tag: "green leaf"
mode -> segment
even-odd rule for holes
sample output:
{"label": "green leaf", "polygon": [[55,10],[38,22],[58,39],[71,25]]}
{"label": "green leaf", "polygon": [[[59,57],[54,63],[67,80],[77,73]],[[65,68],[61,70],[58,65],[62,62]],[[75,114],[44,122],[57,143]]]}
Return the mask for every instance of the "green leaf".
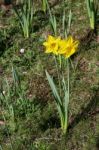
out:
{"label": "green leaf", "polygon": [[47,71],[46,70],[46,75],[50,86],[54,96],[57,103],[58,104],[62,105],[62,103],[59,95],[56,87],[53,80]]}

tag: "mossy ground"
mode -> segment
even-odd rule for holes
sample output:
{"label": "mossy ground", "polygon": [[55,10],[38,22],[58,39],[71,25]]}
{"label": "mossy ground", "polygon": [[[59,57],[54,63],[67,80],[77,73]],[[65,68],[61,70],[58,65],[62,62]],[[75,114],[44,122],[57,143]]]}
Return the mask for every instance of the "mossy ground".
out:
{"label": "mossy ground", "polygon": [[[34,31],[29,39],[23,38],[21,31],[19,27],[18,21],[15,16],[13,10],[7,13],[0,11],[0,92],[3,91],[4,97],[0,96],[0,148],[4,150],[62,150],[99,150],[99,44],[96,37],[92,37],[92,39],[89,43],[89,39],[84,38],[87,34],[89,27],[89,23],[85,3],[80,0],[76,1],[77,0],[67,2],[66,9],[68,14],[69,9],[71,8],[73,15],[71,30],[71,34],[78,39],[82,41],[80,45],[78,53],[72,57],[72,61],[75,67],[75,72],[71,66],[70,75],[71,73],[70,82],[71,82],[70,89],[71,89],[69,110],[69,123],[67,135],[65,138],[61,133],[60,124],[56,107],[55,106],[54,100],[45,75],[45,69],[49,70],[52,75],[57,79],[55,70],[53,57],[50,55],[45,55],[42,44],[45,39],[47,35],[52,33],[48,20],[47,16],[37,11],[35,17],[33,25],[34,27]],[[58,33],[63,35],[61,25],[61,18],[63,6],[62,2],[58,1],[55,5],[51,4],[53,13],[55,13],[57,18],[58,24]],[[14,68],[17,72],[18,76],[19,87],[14,81],[12,68]],[[19,50],[23,47],[25,51],[22,55]]]}

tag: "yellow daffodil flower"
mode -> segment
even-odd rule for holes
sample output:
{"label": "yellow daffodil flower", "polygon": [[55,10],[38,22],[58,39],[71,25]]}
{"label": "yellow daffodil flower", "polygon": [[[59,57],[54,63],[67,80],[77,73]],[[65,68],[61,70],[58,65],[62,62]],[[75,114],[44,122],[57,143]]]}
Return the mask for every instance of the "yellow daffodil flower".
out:
{"label": "yellow daffodil flower", "polygon": [[46,51],[44,52],[48,53],[52,53],[56,55],[62,55],[66,58],[68,58],[72,55],[77,51],[78,44],[79,44],[78,40],[75,40],[71,37],[73,36],[70,36],[66,39],[61,40],[60,37],[56,38],[50,35],[49,34],[47,41],[42,44],[46,47]]}
{"label": "yellow daffodil flower", "polygon": [[66,57],[64,58],[68,58],[72,55],[77,51],[77,48],[79,44],[79,41],[77,40],[74,41],[71,35],[66,41],[66,45],[65,43],[66,47],[66,48],[67,49],[63,50],[63,55]]}
{"label": "yellow daffodil flower", "polygon": [[56,38],[52,36],[49,35],[47,41],[42,44],[46,47],[46,51],[44,52],[48,53],[52,53],[51,52],[57,55],[58,55],[58,44],[60,40],[60,38]]}
{"label": "yellow daffodil flower", "polygon": [[58,44],[58,54],[63,54],[67,51],[66,50],[67,45],[66,40],[60,40]]}

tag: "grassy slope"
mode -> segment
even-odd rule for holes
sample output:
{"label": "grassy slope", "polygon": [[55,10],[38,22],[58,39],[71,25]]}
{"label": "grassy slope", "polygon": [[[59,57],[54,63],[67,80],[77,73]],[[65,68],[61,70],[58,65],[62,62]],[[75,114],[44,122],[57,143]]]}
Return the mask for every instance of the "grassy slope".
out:
{"label": "grassy slope", "polygon": [[[99,145],[99,119],[98,110],[99,104],[98,99],[99,95],[98,91],[99,71],[98,69],[99,65],[99,48],[97,43],[94,39],[89,45],[85,40],[79,51],[77,55],[72,59],[74,64],[77,64],[76,72],[74,73],[71,68],[71,96],[69,118],[70,123],[66,139],[62,137],[59,126],[59,121],[53,98],[51,95],[49,87],[46,81],[45,76],[44,69],[48,67],[50,71],[55,77],[55,70],[53,66],[53,60],[51,56],[46,56],[43,52],[42,43],[46,34],[50,33],[50,29],[48,25],[44,26],[46,21],[42,21],[43,27],[37,32],[29,40],[23,39],[18,29],[17,21],[14,16],[8,17],[2,17],[0,22],[6,24],[5,36],[2,28],[1,33],[0,49],[4,50],[3,51],[0,60],[0,84],[7,76],[10,86],[11,90],[11,94],[7,100],[11,109],[9,111],[7,106],[5,106],[6,102],[2,101],[0,106],[1,110],[0,115],[0,120],[4,120],[4,116],[6,120],[4,121],[5,125],[0,125],[0,143],[3,149],[7,150],[11,149],[11,141],[14,150],[19,150],[23,149],[30,150],[34,149],[43,150],[65,150],[63,149],[72,150],[83,150],[98,149]],[[86,12],[85,3],[80,1],[73,1],[72,5],[68,3],[71,7],[73,14],[73,20],[72,25],[71,34],[80,39],[87,33],[88,25],[88,20]],[[12,64],[16,68],[20,77],[21,81],[21,87],[25,97],[22,102],[19,95],[15,93],[14,86],[12,83],[12,73],[11,75]],[[56,9],[57,15],[62,12],[62,8],[57,4]],[[25,48],[25,53],[21,55],[19,51],[21,48]],[[4,90],[7,95],[7,85],[3,82],[4,86]],[[14,116],[11,110],[14,109]]]}

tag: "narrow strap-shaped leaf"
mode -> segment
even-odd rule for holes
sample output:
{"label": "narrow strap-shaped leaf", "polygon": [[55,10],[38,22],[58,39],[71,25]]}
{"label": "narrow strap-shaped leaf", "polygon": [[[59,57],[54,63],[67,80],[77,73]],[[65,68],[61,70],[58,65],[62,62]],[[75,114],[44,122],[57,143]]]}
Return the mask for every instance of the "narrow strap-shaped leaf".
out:
{"label": "narrow strap-shaped leaf", "polygon": [[59,95],[56,87],[53,80],[47,71],[46,70],[46,75],[50,86],[56,101],[56,103],[59,103],[62,107],[62,103]]}

